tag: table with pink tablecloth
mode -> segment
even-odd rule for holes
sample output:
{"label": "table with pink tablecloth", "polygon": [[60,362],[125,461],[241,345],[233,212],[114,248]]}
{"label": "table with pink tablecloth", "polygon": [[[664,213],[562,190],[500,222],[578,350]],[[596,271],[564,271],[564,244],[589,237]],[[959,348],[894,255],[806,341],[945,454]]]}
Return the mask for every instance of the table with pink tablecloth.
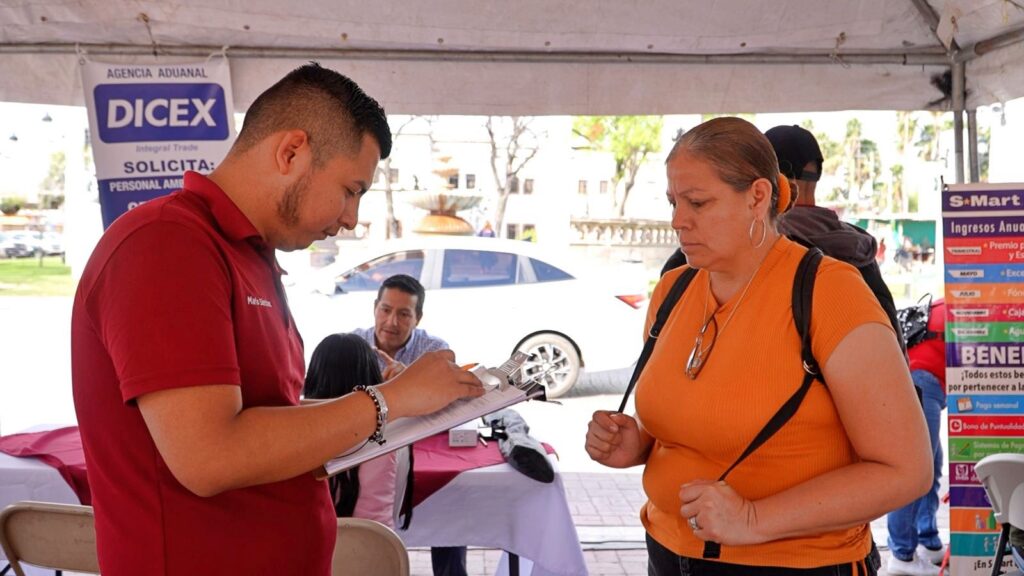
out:
{"label": "table with pink tablecloth", "polygon": [[[525,576],[574,576],[587,574],[586,568],[555,456],[548,454],[556,473],[554,482],[546,484],[530,479],[503,462],[493,443],[487,448],[458,449],[447,447],[446,435],[439,435],[417,443],[414,455],[414,500],[413,521],[408,530],[398,530],[408,547],[447,546],[469,546],[502,549],[521,557],[520,575]],[[0,509],[16,501],[29,500],[69,503],[89,503],[87,478],[77,427],[0,437]],[[507,555],[499,567],[499,574],[506,573]],[[51,574],[47,570],[31,574]],[[0,567],[5,565],[0,554]]]}

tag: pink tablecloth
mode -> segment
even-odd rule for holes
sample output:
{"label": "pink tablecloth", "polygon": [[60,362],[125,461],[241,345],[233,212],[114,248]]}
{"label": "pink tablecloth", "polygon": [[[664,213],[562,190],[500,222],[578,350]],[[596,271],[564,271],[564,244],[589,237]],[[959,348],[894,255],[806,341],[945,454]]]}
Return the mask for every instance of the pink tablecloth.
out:
{"label": "pink tablecloth", "polygon": [[[490,442],[486,447],[479,444],[472,448],[452,448],[448,446],[448,432],[443,432],[416,442],[414,446],[414,479],[412,504],[414,507],[455,478],[459,473],[469,470],[504,463],[505,459],[499,451],[497,442]],[[556,452],[549,445],[543,444],[549,454]]]}
{"label": "pink tablecloth", "polygon": [[0,437],[0,451],[15,457],[34,457],[55,468],[76,494],[83,505],[91,505],[91,498],[81,440],[78,427],[67,427],[48,431],[16,434]]}
{"label": "pink tablecloth", "polygon": [[[497,442],[491,442],[485,447],[481,445],[471,448],[449,448],[448,443],[448,433],[444,432],[414,443],[414,473],[413,506],[417,505],[448,483],[462,472],[505,462],[498,448]],[[48,431],[16,434],[0,437],[0,451],[16,457],[34,457],[55,468],[76,494],[83,505],[91,505],[91,499],[83,450],[78,427],[67,427]],[[553,449],[545,444],[548,453],[554,453]]]}

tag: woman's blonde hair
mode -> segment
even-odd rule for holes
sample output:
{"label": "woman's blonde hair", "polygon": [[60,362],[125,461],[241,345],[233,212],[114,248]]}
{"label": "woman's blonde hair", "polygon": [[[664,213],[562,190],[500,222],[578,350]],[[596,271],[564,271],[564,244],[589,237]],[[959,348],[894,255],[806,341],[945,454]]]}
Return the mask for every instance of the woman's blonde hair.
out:
{"label": "woman's blonde hair", "polygon": [[667,165],[679,154],[684,153],[709,163],[720,179],[737,192],[745,191],[756,179],[765,178],[772,184],[770,218],[774,220],[777,216],[779,166],[775,153],[768,139],[750,122],[736,117],[719,117],[704,122],[681,135],[677,140],[666,160]]}

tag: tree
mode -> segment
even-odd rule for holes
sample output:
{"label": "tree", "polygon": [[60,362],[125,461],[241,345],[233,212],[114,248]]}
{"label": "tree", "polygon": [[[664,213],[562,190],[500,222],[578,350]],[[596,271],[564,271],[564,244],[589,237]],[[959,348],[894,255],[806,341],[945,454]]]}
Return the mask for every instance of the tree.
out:
{"label": "tree", "polygon": [[905,211],[904,204],[903,182],[904,168],[903,164],[895,164],[890,167],[890,172],[892,177],[891,200],[889,206],[893,212],[900,212]]}
{"label": "tree", "polygon": [[881,163],[876,143],[862,137],[862,126],[859,120],[853,118],[847,124],[846,135],[842,147],[842,163],[845,174],[847,187],[847,198],[850,190],[862,191],[865,185],[871,183],[871,191],[874,191],[876,182],[881,173]]}
{"label": "tree", "polygon": [[921,128],[919,137],[915,144],[920,150],[919,154],[921,158],[927,161],[933,162],[938,160],[940,151],[939,144],[940,136],[942,132],[952,130],[952,121],[943,121],[943,113],[932,111],[930,114],[930,122],[926,124]]}
{"label": "tree", "polygon": [[[538,137],[530,128],[532,117],[513,116],[504,118],[488,116],[484,126],[488,134],[491,149],[490,162],[498,197],[493,216],[494,228],[499,237],[506,237],[507,233],[503,224],[507,201],[514,182],[518,181],[518,174],[534,157],[538,151]],[[502,131],[508,125],[508,130]]]}
{"label": "tree", "polygon": [[907,148],[913,145],[915,136],[917,132],[917,120],[911,112],[905,111],[896,111],[896,118],[897,130],[896,147],[897,151],[901,156],[906,152]]}
{"label": "tree", "polygon": [[[615,162],[615,171],[611,182],[612,200],[618,216],[622,217],[630,192],[634,186],[637,173],[649,154],[660,151],[663,120],[662,116],[588,116],[575,118],[573,132],[586,140],[593,149],[610,152]],[[620,201],[617,193],[620,182],[624,184]]]}
{"label": "tree", "polygon": [[65,183],[66,157],[64,151],[56,151],[51,154],[50,161],[50,166],[47,174],[40,184],[40,190],[39,207],[45,209],[49,208],[54,209],[58,208],[64,203],[65,195]]}
{"label": "tree", "polygon": [[978,152],[979,178],[981,182],[987,182],[990,162],[991,134],[991,126],[985,126],[978,129]]}
{"label": "tree", "polygon": [[[381,162],[376,169],[376,173],[381,176],[383,180],[386,203],[386,238],[397,238],[401,237],[401,231],[394,213],[394,209],[393,194],[395,182],[393,181],[392,160],[393,156],[389,155],[389,157]],[[394,131],[392,133],[392,143],[396,142],[403,131],[412,123],[420,117],[417,116],[411,116]]]}
{"label": "tree", "polygon": [[[823,159],[822,172],[821,176],[834,176],[839,172],[842,165],[843,155],[841,144],[832,139],[827,133],[817,131],[812,120],[806,119],[799,125],[813,134],[819,145]],[[823,195],[823,199],[827,201],[835,201],[846,197],[846,192],[843,188],[835,187],[827,191],[819,186],[818,193]]]}
{"label": "tree", "polygon": [[912,112],[904,111],[896,111],[896,149],[900,161],[890,166],[891,181],[890,196],[880,209],[887,208],[894,212],[902,212],[907,210],[907,200],[904,193],[904,163],[908,161],[908,151],[914,147],[918,130],[918,121]]}

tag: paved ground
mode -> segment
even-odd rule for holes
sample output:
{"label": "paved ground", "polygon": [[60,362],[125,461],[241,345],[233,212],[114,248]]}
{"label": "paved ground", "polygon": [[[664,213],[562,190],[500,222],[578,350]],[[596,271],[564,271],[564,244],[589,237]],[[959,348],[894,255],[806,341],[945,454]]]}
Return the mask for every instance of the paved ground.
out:
{"label": "paved ground", "polygon": [[[563,476],[571,509],[580,538],[589,573],[596,576],[627,575],[646,575],[646,551],[644,547],[644,532],[636,513],[644,501],[639,473],[580,473],[566,472]],[[470,549],[468,562],[469,576],[489,576],[494,575],[502,552],[495,550]],[[431,576],[430,555],[426,549],[412,549],[410,555],[413,576]],[[885,546],[887,536],[886,525],[884,518],[871,523],[876,543],[882,548],[883,570],[880,575],[885,576],[884,563],[890,554]],[[943,505],[938,514],[944,541],[948,541],[948,506]]]}

